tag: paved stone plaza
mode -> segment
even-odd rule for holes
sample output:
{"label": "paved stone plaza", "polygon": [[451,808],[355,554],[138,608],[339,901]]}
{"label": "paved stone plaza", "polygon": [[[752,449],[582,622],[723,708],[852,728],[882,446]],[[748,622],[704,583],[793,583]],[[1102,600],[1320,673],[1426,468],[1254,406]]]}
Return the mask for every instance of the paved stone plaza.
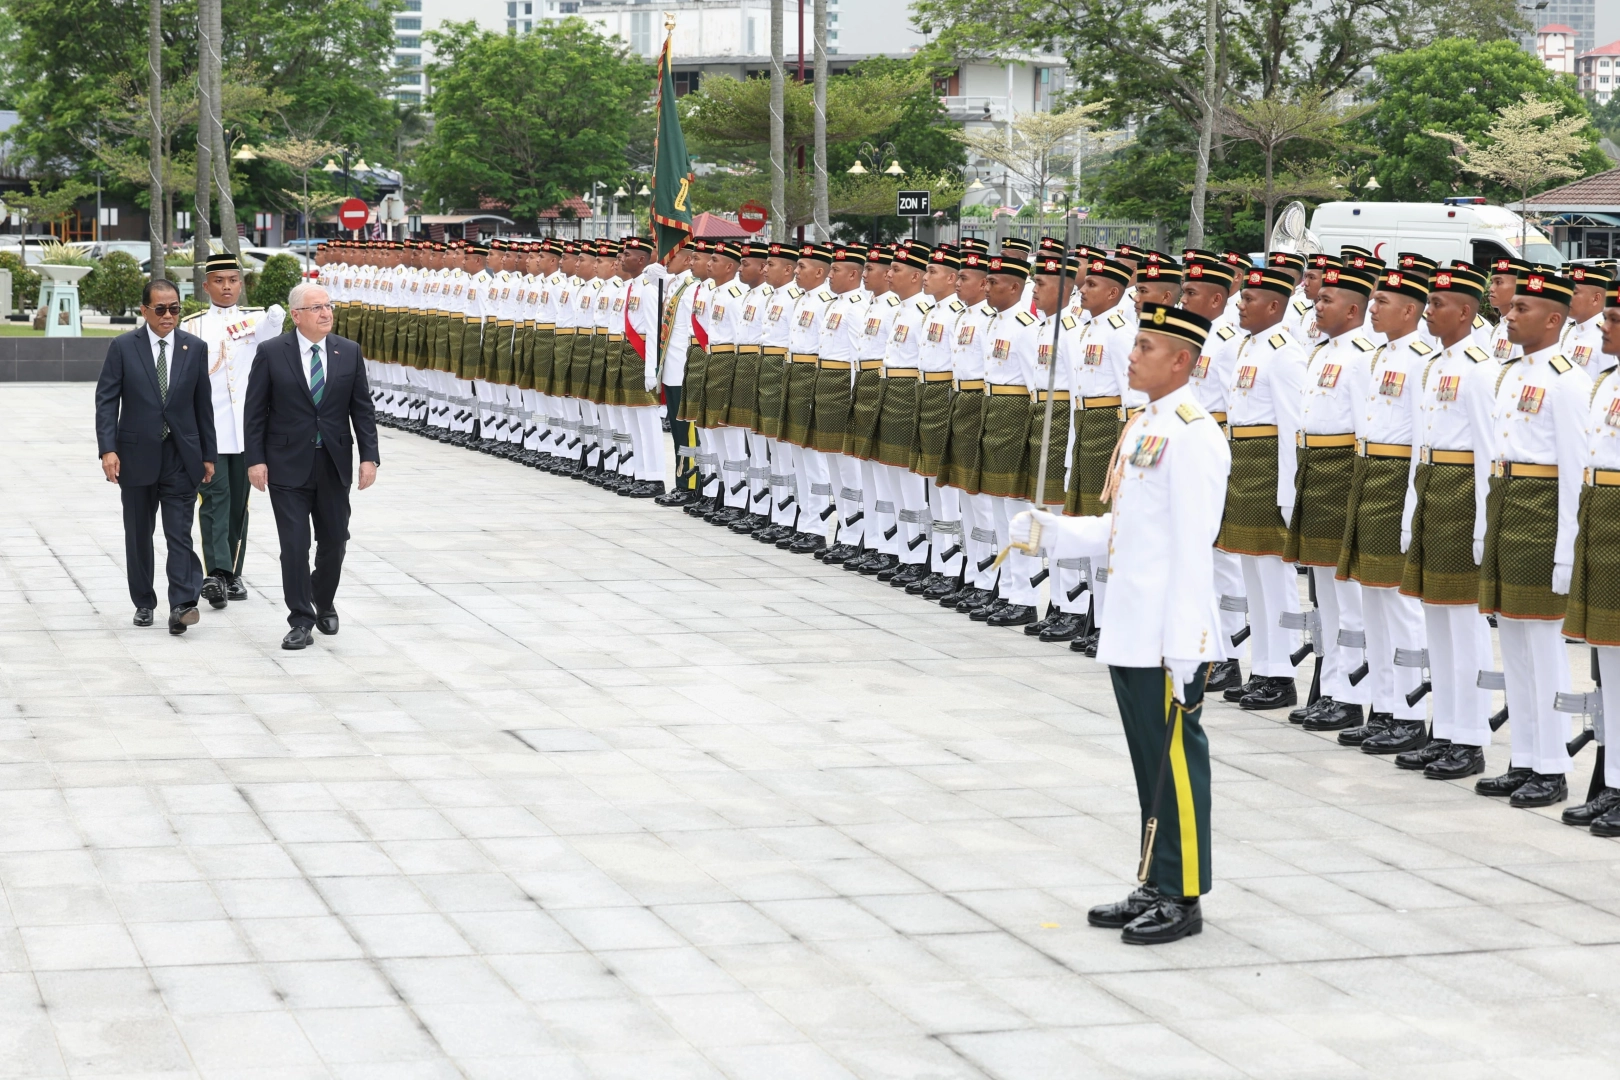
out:
{"label": "paved stone plaza", "polygon": [[[1205,713],[1215,760],[1215,887],[1200,938],[1147,950],[1085,925],[1085,908],[1125,892],[1136,863],[1136,799],[1105,669],[1061,647],[981,626],[876,583],[584,485],[385,429],[378,486],[358,494],[337,636],[287,654],[269,500],[255,493],[245,602],[212,612],[182,638],[130,625],[118,498],[95,462],[90,385],[0,387],[0,1077],[434,1078],[732,1080],[1161,1077],[1615,1076],[1620,846],[1443,783],[1430,782],[1269,717],[1214,703]],[[1584,793],[1594,753],[1586,750],[1570,787]]]}

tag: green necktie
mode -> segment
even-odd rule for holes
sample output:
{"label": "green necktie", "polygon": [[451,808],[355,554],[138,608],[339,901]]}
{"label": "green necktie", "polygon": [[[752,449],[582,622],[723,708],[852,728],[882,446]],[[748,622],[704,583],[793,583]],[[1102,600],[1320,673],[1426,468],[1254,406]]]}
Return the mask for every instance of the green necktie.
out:
{"label": "green necktie", "polygon": [[[160,404],[166,404],[168,393],[168,374],[166,353],[167,343],[165,339],[160,339],[158,357],[156,361],[156,371],[160,396]],[[167,438],[169,430],[166,423],[162,427],[162,438]]]}
{"label": "green necktie", "polygon": [[[312,345],[310,352],[310,387],[314,403],[318,409],[323,399],[325,382],[320,350],[318,345]],[[322,446],[322,438],[318,431],[314,442],[317,447]]]}

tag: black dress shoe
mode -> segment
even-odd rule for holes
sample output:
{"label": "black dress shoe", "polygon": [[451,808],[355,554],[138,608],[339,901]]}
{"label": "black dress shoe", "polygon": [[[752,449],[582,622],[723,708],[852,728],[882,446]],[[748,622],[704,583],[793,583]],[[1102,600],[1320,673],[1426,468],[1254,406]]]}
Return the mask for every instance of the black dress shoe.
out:
{"label": "black dress shoe", "polygon": [[1162,899],[1162,895],[1151,882],[1140,886],[1121,901],[1095,906],[1088,911],[1087,920],[1089,925],[1109,929],[1121,929],[1142,915]]}
{"label": "black dress shoe", "polygon": [[140,627],[150,627],[153,623],[153,609],[144,607],[137,607],[133,617],[133,625]]}
{"label": "black dress shoe", "polygon": [[971,621],[980,622],[986,622],[994,615],[1011,606],[1010,601],[1004,598],[998,597],[985,604],[974,608],[967,613]]}
{"label": "black dress shoe", "polygon": [[1509,799],[1510,806],[1521,808],[1533,808],[1549,806],[1568,799],[1567,777],[1563,774],[1544,774],[1536,773],[1526,782],[1513,791]]}
{"label": "black dress shoe", "polygon": [[1510,796],[1520,787],[1531,780],[1535,774],[1532,769],[1525,767],[1510,767],[1507,772],[1497,777],[1482,779],[1476,782],[1474,792],[1485,796],[1504,797]]}
{"label": "black dress shoe", "polygon": [[935,575],[929,572],[927,562],[902,565],[888,581],[891,587],[906,589],[909,593],[913,586],[917,586],[918,593]]}
{"label": "black dress shoe", "polygon": [[1484,772],[1485,758],[1483,748],[1453,743],[1447,752],[1424,767],[1423,774],[1426,778],[1440,780],[1454,780]]}
{"label": "black dress shoe", "polygon": [[964,584],[959,588],[940,597],[937,602],[943,607],[954,610],[967,610],[960,606],[973,597],[977,590],[972,586]]}
{"label": "black dress shoe", "polygon": [[201,589],[201,596],[210,603],[211,607],[217,610],[226,607],[227,601],[224,586],[218,577],[212,575],[204,577]]}
{"label": "black dress shoe", "polygon": [[1224,700],[1231,703],[1237,703],[1245,696],[1262,685],[1263,677],[1252,673],[1250,678],[1238,687],[1225,689],[1222,694]]}
{"label": "black dress shoe", "polygon": [[1428,728],[1425,720],[1392,720],[1384,731],[1368,738],[1360,744],[1362,752],[1377,755],[1397,754],[1407,751],[1420,749],[1428,743]]}
{"label": "black dress shoe", "polygon": [[1615,837],[1620,836],[1620,807],[1611,810],[1592,822],[1591,831],[1593,835],[1601,837]]}
{"label": "black dress shoe", "polygon": [[876,553],[864,560],[858,571],[865,575],[876,575],[886,571],[897,571],[900,565],[898,555]]}
{"label": "black dress shoe", "polygon": [[999,612],[992,613],[986,620],[987,625],[999,627],[1022,626],[1035,620],[1035,608],[1030,605],[1009,604]]}
{"label": "black dress shoe", "polygon": [[1294,679],[1289,677],[1264,677],[1263,683],[1247,694],[1238,702],[1240,709],[1252,711],[1262,711],[1293,706],[1297,701],[1297,690]]}
{"label": "black dress shoe", "polygon": [[1320,705],[1307,713],[1301,724],[1306,731],[1328,731],[1341,730],[1362,726],[1365,722],[1363,707],[1359,704],[1342,703],[1332,699],[1325,698],[1318,701],[1328,701],[1326,706]]}
{"label": "black dress shoe", "polygon": [[1029,636],[1036,636],[1043,632],[1060,613],[1056,606],[1049,606],[1045,617],[1024,626],[1024,635]]}
{"label": "black dress shoe", "polygon": [[1334,701],[1328,695],[1320,695],[1315,701],[1291,711],[1288,716],[1289,722],[1293,724],[1301,724],[1309,717],[1321,710],[1330,707]]}
{"label": "black dress shoe", "polygon": [[852,559],[862,556],[862,551],[857,546],[840,542],[836,542],[816,557],[821,561],[830,565],[840,565]]}
{"label": "black dress shoe", "polygon": [[667,507],[678,507],[685,506],[696,497],[696,493],[688,489],[680,488],[653,499],[656,505]]}
{"label": "black dress shoe", "polygon": [[282,640],[281,647],[285,650],[301,650],[312,644],[313,636],[309,627],[300,627],[292,627]]}
{"label": "black dress shoe", "polygon": [[1620,806],[1620,789],[1603,787],[1593,799],[1583,804],[1566,809],[1560,817],[1564,824],[1575,826],[1590,826],[1597,820]]}
{"label": "black dress shoe", "polygon": [[226,596],[229,601],[244,601],[248,599],[249,595],[240,575],[233,573],[226,583]]}
{"label": "black dress shoe", "polygon": [[183,634],[189,626],[196,624],[200,618],[200,613],[194,603],[180,606],[171,610],[168,620],[168,629],[170,634],[176,636]]}
{"label": "black dress shoe", "polygon": [[1454,744],[1446,739],[1432,739],[1420,748],[1399,753],[1395,758],[1395,763],[1398,768],[1409,770],[1420,770],[1449,753]]}
{"label": "black dress shoe", "polygon": [[1042,642],[1053,643],[1071,641],[1078,636],[1083,628],[1083,618],[1077,613],[1059,612],[1056,617],[1050,620],[1048,626],[1040,633],[1039,638]]}
{"label": "black dress shoe", "polygon": [[[1358,747],[1368,740],[1387,731],[1393,722],[1392,714],[1373,712],[1367,714],[1366,722],[1340,730],[1336,741],[1341,745]],[[1309,729],[1315,730],[1311,725],[1319,721],[1308,720],[1305,725]]]}
{"label": "black dress shoe", "polygon": [[1240,663],[1236,658],[1212,665],[1205,686],[1205,695],[1218,691],[1223,692],[1229,688],[1240,687],[1244,682]]}
{"label": "black dress shoe", "polygon": [[629,491],[630,497],[638,499],[655,499],[665,497],[665,483],[661,480],[655,481],[639,481]]}
{"label": "black dress shoe", "polygon": [[[841,562],[842,569],[849,572],[864,572],[870,566],[882,565],[882,554],[874,550],[861,551]],[[824,561],[837,564],[836,547],[829,552],[830,558],[824,557]]]}
{"label": "black dress shoe", "polygon": [[[954,581],[943,574],[937,572],[907,583],[904,587],[907,594],[928,597],[938,587],[949,584],[954,588]],[[943,595],[942,591],[939,595]]]}
{"label": "black dress shoe", "polygon": [[1090,629],[1076,636],[1069,644],[1070,650],[1094,659],[1096,657],[1100,641],[1100,630]]}
{"label": "black dress shoe", "polygon": [[1182,898],[1162,897],[1156,904],[1123,928],[1121,938],[1125,943],[1140,945],[1163,944],[1202,932],[1201,906],[1198,898]]}
{"label": "black dress shoe", "polygon": [[317,615],[316,627],[321,633],[329,636],[338,634],[339,628],[339,615],[334,611],[329,611]]}
{"label": "black dress shoe", "polygon": [[800,534],[788,549],[794,553],[807,554],[815,556],[826,551],[827,547],[825,539],[817,534],[805,532]]}

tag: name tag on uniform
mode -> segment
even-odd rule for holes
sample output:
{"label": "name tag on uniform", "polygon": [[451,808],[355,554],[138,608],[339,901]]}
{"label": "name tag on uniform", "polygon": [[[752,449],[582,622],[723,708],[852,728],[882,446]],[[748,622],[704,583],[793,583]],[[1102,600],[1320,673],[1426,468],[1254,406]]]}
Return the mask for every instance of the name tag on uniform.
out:
{"label": "name tag on uniform", "polygon": [[809,328],[813,323],[815,314],[813,310],[808,309],[802,312],[798,320],[798,325],[803,328]]}
{"label": "name tag on uniform", "polygon": [[1335,388],[1339,379],[1342,369],[1341,365],[1332,363],[1324,364],[1319,374],[1317,385],[1321,388]]}
{"label": "name tag on uniform", "polygon": [[1526,385],[1522,388],[1520,397],[1517,404],[1518,411],[1528,414],[1538,414],[1541,410],[1545,394],[1544,388]]}
{"label": "name tag on uniform", "polygon": [[1451,403],[1457,401],[1460,385],[1460,376],[1442,376],[1437,384],[1436,393],[1436,401],[1443,403]]}
{"label": "name tag on uniform", "polygon": [[835,330],[841,325],[841,313],[834,312],[827,315],[825,326],[828,331]]}
{"label": "name tag on uniform", "polygon": [[895,343],[903,343],[907,341],[909,336],[909,325],[902,323],[897,323],[894,328],[891,341]]}
{"label": "name tag on uniform", "polygon": [[1406,376],[1404,372],[1394,371],[1384,371],[1379,388],[1379,394],[1386,397],[1397,398],[1402,396]]}
{"label": "name tag on uniform", "polygon": [[1245,365],[1238,370],[1237,388],[1241,390],[1248,390],[1254,387],[1257,375],[1257,366]]}
{"label": "name tag on uniform", "polygon": [[1138,438],[1136,445],[1129,457],[1129,464],[1134,467],[1149,468],[1156,466],[1160,461],[1167,444],[1167,438],[1160,436],[1143,435]]}
{"label": "name tag on uniform", "polygon": [[943,340],[945,329],[943,324],[938,322],[930,323],[927,331],[926,340],[932,344],[936,344]]}
{"label": "name tag on uniform", "polygon": [[869,337],[876,336],[881,329],[882,322],[881,318],[873,317],[867,320],[864,331],[865,335]]}
{"label": "name tag on uniform", "polygon": [[1208,372],[1211,361],[1211,357],[1207,354],[1200,354],[1197,359],[1190,372],[1190,377],[1195,379],[1202,380],[1207,377]]}
{"label": "name tag on uniform", "polygon": [[970,344],[974,339],[976,327],[969,325],[961,328],[958,334],[957,345],[961,346]]}
{"label": "name tag on uniform", "polygon": [[1103,363],[1104,349],[1101,344],[1089,344],[1085,346],[1084,363],[1087,366],[1099,366]]}
{"label": "name tag on uniform", "polygon": [[996,339],[993,344],[992,351],[992,357],[998,361],[1006,359],[1010,354],[1010,341],[1007,339]]}

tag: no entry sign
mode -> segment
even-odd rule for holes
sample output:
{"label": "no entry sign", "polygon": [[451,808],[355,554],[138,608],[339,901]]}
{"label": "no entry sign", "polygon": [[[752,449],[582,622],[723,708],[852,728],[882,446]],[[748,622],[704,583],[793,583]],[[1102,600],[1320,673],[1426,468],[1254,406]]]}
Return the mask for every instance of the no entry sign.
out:
{"label": "no entry sign", "polygon": [[758,233],[764,226],[768,218],[768,213],[766,208],[756,202],[750,201],[739,206],[737,217],[739,227],[750,233]]}
{"label": "no entry sign", "polygon": [[363,228],[366,224],[369,216],[369,209],[365,201],[357,197],[351,197],[342,203],[339,212],[339,222],[345,229],[356,230]]}

